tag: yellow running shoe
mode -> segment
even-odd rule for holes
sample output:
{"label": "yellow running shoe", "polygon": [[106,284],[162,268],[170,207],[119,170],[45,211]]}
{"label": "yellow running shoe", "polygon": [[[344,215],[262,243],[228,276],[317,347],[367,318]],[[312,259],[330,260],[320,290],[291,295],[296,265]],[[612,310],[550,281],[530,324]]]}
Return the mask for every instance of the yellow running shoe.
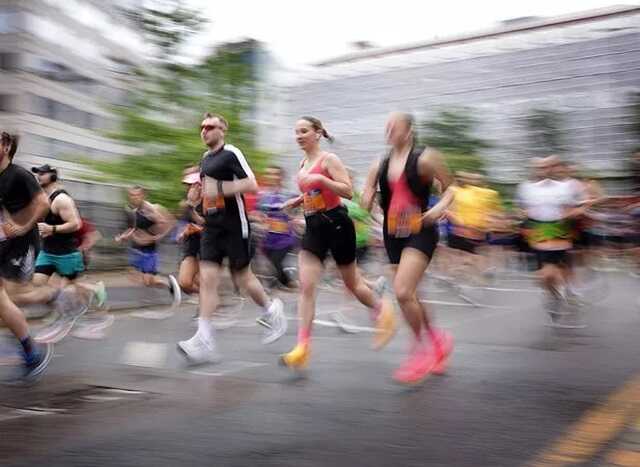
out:
{"label": "yellow running shoe", "polygon": [[387,295],[382,298],[382,303],[380,312],[376,320],[376,332],[374,336],[374,340],[373,347],[375,350],[379,350],[386,346],[396,332],[397,328],[395,313],[395,308],[392,301]]}
{"label": "yellow running shoe", "polygon": [[310,346],[307,344],[297,344],[291,351],[285,354],[281,355],[280,360],[280,364],[294,370],[301,370],[307,367],[310,354]]}

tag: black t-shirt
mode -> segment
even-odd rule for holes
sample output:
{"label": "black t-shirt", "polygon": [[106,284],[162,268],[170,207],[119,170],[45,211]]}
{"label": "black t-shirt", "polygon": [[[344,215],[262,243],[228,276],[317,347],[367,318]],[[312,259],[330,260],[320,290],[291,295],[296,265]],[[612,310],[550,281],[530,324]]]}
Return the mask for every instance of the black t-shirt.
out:
{"label": "black t-shirt", "polygon": [[[226,143],[222,148],[214,153],[210,151],[205,154],[200,165],[202,177],[206,176],[223,181],[232,181],[236,179],[242,179],[255,176],[242,153],[238,148]],[[220,226],[235,230],[240,229],[244,239],[248,234],[248,220],[243,196],[238,194],[224,198],[224,208],[219,205],[217,209],[210,209],[206,201],[203,209],[207,225]],[[208,183],[204,179],[202,183]]]}
{"label": "black t-shirt", "polygon": [[32,201],[42,190],[35,178],[30,172],[21,167],[11,163],[4,171],[0,173],[0,209],[5,209],[9,214],[13,214],[22,210],[28,206]]}

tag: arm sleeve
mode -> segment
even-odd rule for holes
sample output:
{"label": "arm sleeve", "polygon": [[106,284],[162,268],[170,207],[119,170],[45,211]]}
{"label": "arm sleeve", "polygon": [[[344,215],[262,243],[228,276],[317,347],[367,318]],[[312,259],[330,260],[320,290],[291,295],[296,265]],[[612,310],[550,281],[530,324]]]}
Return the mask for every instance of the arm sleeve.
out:
{"label": "arm sleeve", "polygon": [[251,178],[256,178],[250,167],[244,155],[239,149],[232,146],[228,146],[229,150],[235,154],[235,160],[232,166],[232,170],[234,174],[238,179]]}
{"label": "arm sleeve", "polygon": [[32,175],[25,171],[22,174],[22,183],[24,187],[26,198],[31,202],[42,190],[42,189],[36,180]]}

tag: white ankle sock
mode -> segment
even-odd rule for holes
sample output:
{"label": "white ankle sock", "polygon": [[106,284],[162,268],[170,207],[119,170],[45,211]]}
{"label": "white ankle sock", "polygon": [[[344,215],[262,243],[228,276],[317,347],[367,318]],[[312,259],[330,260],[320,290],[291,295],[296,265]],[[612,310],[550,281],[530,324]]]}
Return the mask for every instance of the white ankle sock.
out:
{"label": "white ankle sock", "polygon": [[198,333],[202,340],[207,343],[211,343],[214,338],[214,331],[212,326],[210,320],[202,318],[198,318]]}

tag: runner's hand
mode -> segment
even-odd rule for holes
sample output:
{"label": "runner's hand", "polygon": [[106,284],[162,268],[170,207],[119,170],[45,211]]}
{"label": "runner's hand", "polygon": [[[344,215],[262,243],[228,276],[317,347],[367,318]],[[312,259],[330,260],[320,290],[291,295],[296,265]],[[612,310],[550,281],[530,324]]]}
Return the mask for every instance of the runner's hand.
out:
{"label": "runner's hand", "polygon": [[10,222],[6,222],[1,226],[7,238],[12,238],[19,237],[24,235],[28,232],[25,227]]}
{"label": "runner's hand", "polygon": [[38,228],[40,235],[42,238],[46,238],[52,235],[53,233],[53,226],[49,225],[45,223],[38,223]]}
{"label": "runner's hand", "polygon": [[442,217],[442,213],[437,213],[432,210],[428,210],[422,217],[422,220],[423,224],[428,226],[437,223],[440,218]]}

